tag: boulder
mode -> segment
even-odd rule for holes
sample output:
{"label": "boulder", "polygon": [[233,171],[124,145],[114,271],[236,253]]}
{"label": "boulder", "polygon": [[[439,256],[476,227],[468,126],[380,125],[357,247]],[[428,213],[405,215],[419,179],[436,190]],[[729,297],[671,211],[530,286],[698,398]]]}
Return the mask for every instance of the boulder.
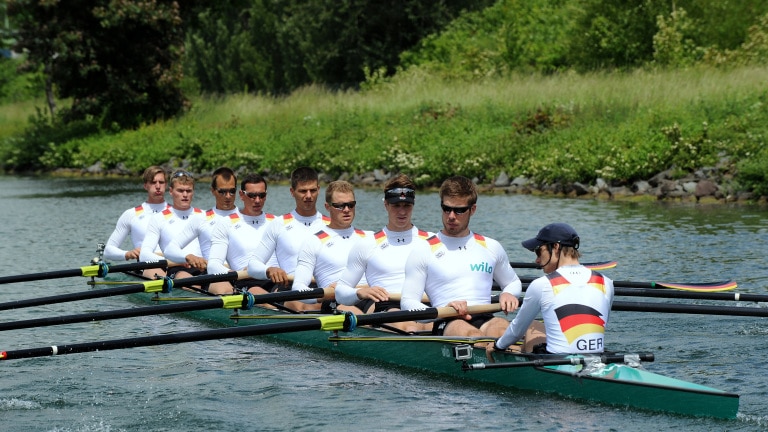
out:
{"label": "boulder", "polygon": [[697,183],[695,188],[693,192],[697,199],[703,197],[716,195],[715,194],[718,190],[718,186],[713,182],[709,180],[702,180]]}
{"label": "boulder", "polygon": [[506,172],[502,171],[499,175],[494,182],[494,186],[497,187],[505,187],[509,185],[510,185],[510,181],[509,177],[506,173]]}

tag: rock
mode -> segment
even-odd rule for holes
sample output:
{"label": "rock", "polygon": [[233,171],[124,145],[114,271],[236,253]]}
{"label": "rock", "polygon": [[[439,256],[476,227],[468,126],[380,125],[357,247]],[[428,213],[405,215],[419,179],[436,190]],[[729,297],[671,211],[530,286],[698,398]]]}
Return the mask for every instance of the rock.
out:
{"label": "rock", "polygon": [[631,189],[635,193],[640,194],[644,194],[648,192],[651,188],[651,185],[646,181],[644,181],[640,180],[642,181],[637,181],[633,184]]}
{"label": "rock", "polygon": [[91,167],[86,168],[86,172],[90,174],[98,174],[102,173],[103,170],[101,161],[97,161],[97,162],[90,166]]}
{"label": "rock", "polygon": [[631,192],[628,188],[624,186],[619,186],[621,187],[612,187],[608,189],[608,191],[612,197],[615,196],[627,196],[631,194]]}
{"label": "rock", "polygon": [[589,193],[589,191],[588,187],[578,182],[574,182],[572,186],[572,187],[578,197]]}
{"label": "rock", "polygon": [[687,193],[694,193],[697,189],[697,182],[692,181],[689,181],[682,183],[682,189]]}
{"label": "rock", "polygon": [[609,185],[605,181],[604,179],[598,177],[595,183],[595,187],[600,191],[608,190]]}
{"label": "rock", "polygon": [[517,177],[511,181],[511,185],[522,187],[527,186],[530,182],[530,181],[527,177],[521,176]]}
{"label": "rock", "polygon": [[384,182],[389,179],[389,176],[383,170],[379,169],[375,169],[373,172],[373,175],[377,182]]}
{"label": "rock", "polygon": [[506,172],[502,171],[497,178],[494,183],[495,188],[496,187],[505,187],[509,185],[510,185],[510,180]]}
{"label": "rock", "polygon": [[374,185],[377,181],[375,177],[375,176],[370,175],[372,176],[367,176],[363,177],[360,181],[360,183],[367,186]]}
{"label": "rock", "polygon": [[660,191],[665,194],[669,194],[670,192],[678,190],[678,184],[676,181],[670,180],[661,180],[659,184]]}
{"label": "rock", "polygon": [[697,199],[702,197],[715,195],[718,190],[718,186],[713,182],[709,180],[702,180],[697,183],[695,188],[693,192]]}
{"label": "rock", "polygon": [[662,181],[666,180],[671,178],[671,170],[667,170],[661,172],[657,174],[652,177],[648,181],[651,185],[655,187],[660,185]]}

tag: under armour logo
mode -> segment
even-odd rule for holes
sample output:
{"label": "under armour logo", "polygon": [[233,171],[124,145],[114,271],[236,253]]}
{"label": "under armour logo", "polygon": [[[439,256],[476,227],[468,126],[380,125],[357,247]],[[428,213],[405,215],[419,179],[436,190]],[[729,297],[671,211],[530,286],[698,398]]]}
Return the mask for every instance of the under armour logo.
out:
{"label": "under armour logo", "polygon": [[351,237],[349,236],[342,236],[342,239],[348,239]]}
{"label": "under armour logo", "polygon": [[405,240],[405,239],[398,238],[397,241],[398,243],[403,242],[404,244]]}

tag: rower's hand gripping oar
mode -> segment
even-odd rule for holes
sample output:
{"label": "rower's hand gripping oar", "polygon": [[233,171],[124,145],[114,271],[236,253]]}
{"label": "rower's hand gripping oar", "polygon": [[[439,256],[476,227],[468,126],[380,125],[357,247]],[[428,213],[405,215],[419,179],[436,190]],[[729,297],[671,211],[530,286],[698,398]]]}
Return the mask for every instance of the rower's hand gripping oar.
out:
{"label": "rower's hand gripping oar", "polygon": [[165,269],[167,266],[167,261],[163,260],[152,262],[140,262],[115,265],[110,265],[104,262],[100,262],[95,264],[74,269],[53,271],[10,276],[0,277],[0,284],[53,279],[82,276],[83,277],[98,277],[103,278],[110,272],[123,272],[148,269],[153,268],[161,268]]}
{"label": "rower's hand gripping oar", "polygon": [[[299,320],[275,323],[222,328],[218,329],[111,340],[34,348],[0,352],[0,360],[5,360],[48,356],[130,348],[230,338],[314,330],[333,331],[353,331],[358,326],[427,319],[447,318],[456,317],[457,313],[453,308],[444,307],[410,311],[383,312],[365,315],[356,315],[349,313],[320,317],[315,319]],[[469,306],[469,313],[488,313],[500,310],[498,304]]]}
{"label": "rower's hand gripping oar", "polygon": [[44,297],[0,303],[0,311],[14,309],[82,300],[145,292],[150,293],[161,292],[168,293],[175,287],[184,287],[198,285],[213,282],[231,281],[249,278],[247,271],[243,270],[239,272],[231,272],[220,274],[205,275],[176,279],[165,277],[139,283],[116,287]]}

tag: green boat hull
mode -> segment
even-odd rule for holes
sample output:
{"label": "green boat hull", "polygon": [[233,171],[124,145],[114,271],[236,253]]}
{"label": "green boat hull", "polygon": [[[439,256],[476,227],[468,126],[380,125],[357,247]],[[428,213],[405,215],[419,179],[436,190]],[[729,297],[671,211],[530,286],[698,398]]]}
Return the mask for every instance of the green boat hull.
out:
{"label": "green boat hull", "polygon": [[[386,365],[455,380],[468,381],[556,395],[585,401],[693,416],[724,418],[736,418],[740,397],[733,393],[660,375],[623,364],[610,364],[584,374],[581,365],[535,366],[474,370],[465,372],[454,357],[456,343],[397,335],[383,330],[363,327],[347,333],[316,330],[274,334],[263,337],[302,346],[328,351],[370,363]],[[270,315],[276,318],[232,319],[233,311],[218,309],[181,313],[191,318],[215,326],[252,325],[285,322],[287,314],[300,320],[301,316],[257,307],[250,311],[239,311],[239,316],[256,315]],[[494,353],[496,362],[513,362],[530,361],[529,357],[505,353]],[[467,363],[487,363],[485,350],[473,350],[471,359],[467,359]],[[136,294],[131,299],[141,303],[150,303],[150,294]]]}

